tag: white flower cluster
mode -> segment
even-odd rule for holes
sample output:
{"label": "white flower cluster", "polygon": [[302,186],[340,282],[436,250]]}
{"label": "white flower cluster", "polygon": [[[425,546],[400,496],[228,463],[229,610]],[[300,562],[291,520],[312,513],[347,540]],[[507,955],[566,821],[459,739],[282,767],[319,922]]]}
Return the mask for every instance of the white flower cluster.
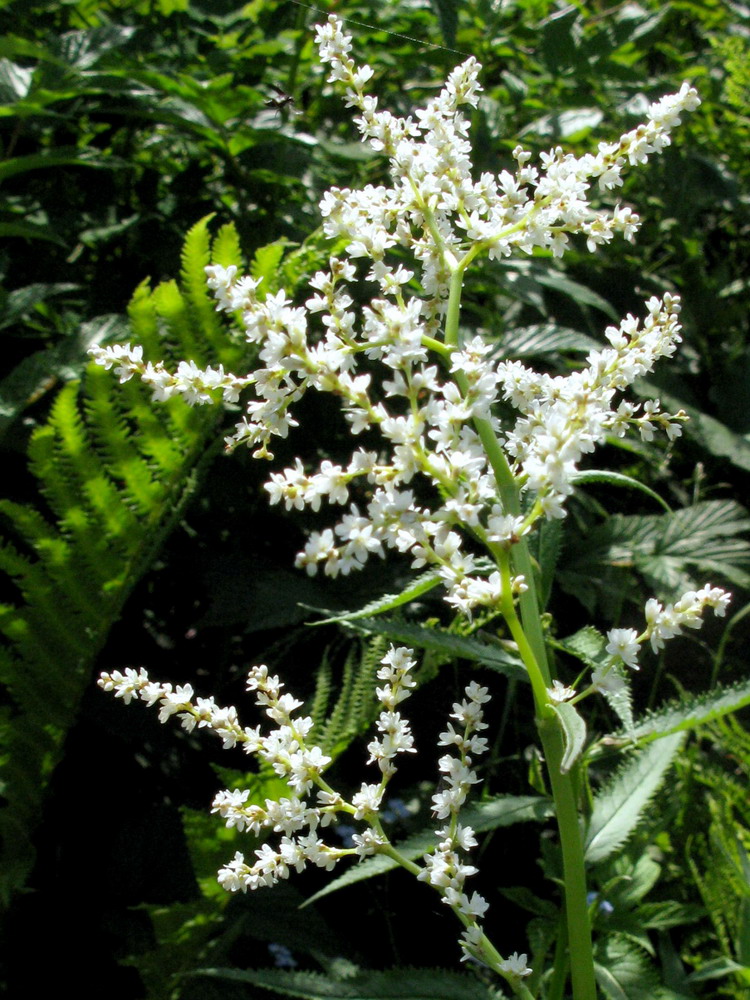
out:
{"label": "white flower cluster", "polygon": [[642,326],[630,314],[618,327],[607,327],[606,335],[612,347],[589,353],[586,368],[565,377],[553,377],[531,371],[518,362],[506,362],[498,366],[503,395],[524,414],[506,438],[507,451],[515,458],[518,482],[533,493],[547,517],[563,517],[563,501],[573,490],[573,481],[579,460],[610,434],[623,437],[630,425],[636,424],[645,440],[652,440],[654,424],[660,424],[671,440],[681,433],[679,421],[685,418],[683,413],[672,416],[661,413],[657,401],[647,401],[641,408],[625,400],[614,406],[616,393],[651,371],[658,358],[672,356],[679,341],[679,298],[666,294],[663,301],[653,296],[647,303],[648,315]]}
{"label": "white flower cluster", "polygon": [[429,883],[440,891],[444,902],[460,914],[466,928],[461,940],[464,957],[480,957],[484,937],[479,922],[488,908],[486,900],[476,892],[469,897],[464,891],[465,879],[477,873],[477,868],[462,861],[461,852],[467,852],[478,844],[473,829],[458,822],[459,814],[473,784],[480,780],[471,766],[474,757],[486,751],[488,741],[477,734],[488,727],[483,720],[483,704],[489,700],[487,689],[473,682],[466,688],[464,701],[454,704],[450,718],[459,724],[458,730],[451,722],[440,736],[439,745],[454,748],[458,755],[446,754],[438,761],[444,788],[433,795],[433,813],[440,820],[448,820],[447,824],[437,831],[439,842],[435,851],[423,857],[424,867],[418,878]]}
{"label": "white flower cluster", "polygon": [[[291,795],[278,801],[266,800],[263,805],[248,803],[248,790],[225,790],[216,795],[212,811],[220,814],[228,827],[256,834],[269,830],[282,836],[276,850],[266,842],[255,853],[255,861],[250,865],[239,851],[219,874],[219,882],[230,891],[245,891],[272,884],[310,863],[330,870],[343,856],[368,856],[386,843],[379,820],[380,805],[388,782],[395,772],[394,758],[400,753],[415,751],[409,726],[396,709],[416,684],[411,675],[415,665],[410,649],[391,647],[382,660],[376,677],[385,683],[376,689],[382,709],[377,724],[379,735],[368,744],[369,763],[377,763],[382,775],[379,784],[364,784],[348,803],[326,783],[322,775],[331,760],[319,747],[306,743],[313,725],[311,717],[295,715],[302,703],[288,693],[282,693],[283,684],[262,665],[251,668],[246,686],[276,728],[265,734],[259,728],[241,727],[234,707],[222,708],[212,698],[194,697],[192,686],[153,682],[144,669],[103,673],[97,683],[127,704],[137,697],[148,705],[159,704],[159,720],[164,723],[175,714],[188,733],[197,727],[209,729],[221,738],[225,749],[239,745],[271,767],[289,786]],[[369,825],[353,837],[353,848],[336,848],[325,844],[318,834],[341,811]],[[466,698],[477,697],[474,686],[469,687]],[[315,800],[308,798],[314,789]]]}
{"label": "white flower cluster", "polygon": [[613,692],[623,688],[625,683],[617,668],[623,664],[635,671],[639,669],[638,656],[641,643],[650,641],[653,651],[663,648],[666,640],[680,634],[683,628],[697,629],[701,627],[704,608],[711,607],[717,616],[724,617],[732,596],[722,589],[708,584],[699,590],[686,592],[676,602],[665,607],[654,598],[649,599],[645,606],[646,629],[639,635],[634,628],[615,628],[608,632],[606,650],[610,657],[609,661],[593,670],[592,687],[597,690]]}
{"label": "white flower cluster", "polygon": [[[218,872],[219,883],[230,892],[245,891],[271,885],[310,864],[330,870],[344,857],[362,858],[382,850],[397,857],[380,824],[381,805],[386,786],[395,772],[394,759],[400,753],[415,751],[409,726],[396,709],[415,686],[413,653],[407,648],[390,646],[376,675],[384,683],[375,690],[382,709],[377,724],[379,735],[368,744],[369,763],[377,763],[382,775],[379,784],[363,784],[348,802],[327,783],[322,775],[331,759],[316,746],[307,744],[313,720],[296,714],[301,705],[263,665],[251,668],[246,686],[276,728],[265,734],[257,728],[241,727],[234,707],[222,708],[211,698],[194,697],[192,686],[153,682],[144,669],[101,673],[99,686],[129,704],[134,698],[158,707],[161,723],[176,715],[187,732],[202,727],[220,736],[226,749],[239,745],[272,767],[289,785],[290,796],[257,804],[249,802],[249,790],[223,790],[214,797],[212,812],[219,814],[227,826],[259,836],[269,831],[279,836],[276,847],[265,841],[256,851],[252,863],[240,852]],[[434,852],[424,855],[421,866],[404,861],[420,880],[433,886],[466,926],[461,942],[465,957],[486,958],[507,978],[527,976],[526,955],[500,959],[478,925],[489,904],[477,893],[465,894],[464,881],[478,871],[460,856],[478,844],[473,829],[459,824],[460,811],[472,786],[480,780],[471,768],[473,758],[487,750],[487,741],[478,734],[486,728],[482,707],[489,699],[487,689],[472,681],[466,688],[464,700],[455,704],[446,731],[440,734],[439,745],[455,751],[440,758],[439,767],[445,787],[433,796],[433,813],[446,824],[437,831],[439,842]],[[331,847],[319,835],[341,812],[366,825],[352,837],[353,847]]]}
{"label": "white flower cluster", "polygon": [[175,395],[181,396],[191,405],[215,402],[218,389],[225,403],[235,403],[239,400],[241,391],[253,382],[253,376],[238,377],[224,371],[223,366],[202,370],[192,361],[180,361],[176,373],[171,373],[160,363],[143,362],[143,347],[126,344],[107,347],[94,346],[88,352],[96,363],[108,370],[114,366],[114,372],[123,384],[136,375],[152,390],[152,398],[157,401],[164,401]]}
{"label": "white flower cluster", "polygon": [[[248,385],[255,390],[227,447],[245,443],[267,458],[272,437],[285,437],[296,424],[291,407],[310,388],[338,396],[354,435],[376,427],[383,443],[380,451],[356,450],[346,466],[327,461],[311,472],[300,462],[271,476],[266,486],[272,503],[317,510],[323,501],[350,509],[334,527],[313,533],[296,563],[310,573],[347,574],[389,548],[411,555],[413,567],[430,566],[442,575],[451,605],[467,614],[477,607],[497,608],[527,586],[522,576],[482,575],[467,544],[469,536],[496,556],[526,533],[538,516],[562,517],[580,459],[611,433],[620,435],[634,425],[648,441],[659,424],[671,438],[678,433],[680,418],[660,413],[658,404],[615,403],[614,397],[662,357],[671,355],[679,338],[677,298],[651,299],[643,326],[631,317],[606,333],[612,347],[590,354],[585,370],[559,379],[535,373],[516,363],[491,361],[491,348],[477,335],[462,345],[458,333],[459,282],[467,265],[481,252],[496,258],[541,247],[561,256],[573,234],[583,234],[591,251],[618,232],[631,240],[639,222],[629,209],[595,210],[588,199],[591,183],[606,191],[620,185],[622,168],[666,147],[682,112],[698,106],[697,93],[688,85],[650,107],[647,123],[580,159],[554,148],[533,167],[529,151],[515,149],[516,170],[473,177],[464,106],[477,106],[479,65],[472,57],[454,71],[439,95],[404,119],[378,109],[377,99],[363,93],[373,70],[350,59],[351,41],[333,15],[316,33],[321,59],[330,66],[330,81],[343,86],[346,102],[360,112],[355,121],[364,139],[389,158],[392,184],[355,191],[333,188],[320,203],[327,236],[347,239],[346,259],[335,258],[309,281],[313,295],[296,307],[283,292],[259,296],[258,282],[231,267],[209,266],[206,273],[219,310],[241,316],[246,340],[258,346],[258,369],[243,377],[183,362],[175,374],[143,360],[141,349],[129,345],[93,349],[95,361],[126,379],[138,374],[160,399],[178,393],[194,404],[219,396],[232,403]],[[480,425],[504,441],[516,485],[530,496],[526,518],[517,517],[498,499],[497,469],[488,462]],[[354,261],[368,259],[366,278],[380,289],[369,304],[356,311],[347,286],[359,277]],[[492,408],[502,395],[521,411],[515,426],[503,436]],[[383,363],[383,381],[357,368],[361,356]],[[389,259],[390,250],[403,247],[415,261],[413,271]],[[417,475],[431,484],[432,494],[408,488]],[[421,292],[406,298],[405,285]]]}

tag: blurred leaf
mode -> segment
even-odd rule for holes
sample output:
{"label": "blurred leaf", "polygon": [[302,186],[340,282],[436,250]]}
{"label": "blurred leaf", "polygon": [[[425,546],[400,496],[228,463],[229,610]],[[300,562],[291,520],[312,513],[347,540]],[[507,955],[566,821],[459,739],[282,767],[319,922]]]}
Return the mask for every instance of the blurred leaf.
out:
{"label": "blurred leaf", "polygon": [[3,313],[0,317],[0,329],[3,329],[15,323],[37,304],[55,296],[79,289],[79,285],[67,282],[59,282],[57,283],[37,283],[14,290],[8,293],[4,303]]}
{"label": "blurred leaf", "polygon": [[116,315],[98,317],[82,326],[77,336],[68,338],[46,349],[27,356],[7,375],[0,381],[0,441],[24,410],[35,403],[47,392],[65,382],[80,378],[90,361],[86,350],[105,339],[121,338],[128,330],[124,317]]}

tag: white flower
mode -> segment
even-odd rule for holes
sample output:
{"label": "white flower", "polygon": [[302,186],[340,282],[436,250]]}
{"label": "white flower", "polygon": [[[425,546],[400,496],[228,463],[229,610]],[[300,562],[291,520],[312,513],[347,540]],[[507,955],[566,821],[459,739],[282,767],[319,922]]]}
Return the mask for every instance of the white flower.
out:
{"label": "white flower", "polygon": [[524,977],[529,975],[534,971],[527,966],[527,955],[514,952],[509,958],[500,963],[500,968],[505,972],[511,975],[519,977]]}
{"label": "white flower", "polygon": [[551,703],[556,704],[560,704],[569,700],[577,695],[575,689],[564,685],[558,680],[554,680],[551,688],[546,689]]}
{"label": "white flower", "polygon": [[615,628],[607,632],[608,643],[605,651],[612,656],[619,658],[635,671],[639,669],[637,657],[639,649],[638,636],[634,629]]}

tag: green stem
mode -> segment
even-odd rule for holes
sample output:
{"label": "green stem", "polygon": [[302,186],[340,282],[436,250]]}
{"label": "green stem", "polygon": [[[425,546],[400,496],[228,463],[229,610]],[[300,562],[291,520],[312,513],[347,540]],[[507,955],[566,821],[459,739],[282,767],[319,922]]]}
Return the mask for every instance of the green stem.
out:
{"label": "green stem", "polygon": [[537,720],[552,788],[562,851],[569,958],[574,1000],[596,1000],[597,992],[594,971],[593,954],[587,898],[587,888],[584,855],[573,776],[571,773],[562,774],[560,768],[564,750],[561,728],[556,718],[543,718]]}
{"label": "green stem", "polygon": [[[508,596],[508,603],[502,610],[529,673],[535,701],[538,726],[551,783],[562,850],[565,905],[568,940],[568,952],[574,1000],[596,1000],[597,994],[594,972],[593,952],[587,900],[586,874],[576,792],[572,774],[560,772],[564,749],[562,729],[556,715],[551,711],[546,689],[551,679],[531,556],[526,541],[522,538],[512,549],[513,568],[523,576],[528,589],[520,597],[521,620],[516,614],[505,579],[503,589]],[[520,493],[501,444],[489,420],[475,419],[474,424],[494,473],[501,499],[506,510],[515,516],[521,513]],[[445,345],[459,347],[459,322],[463,275],[468,256],[452,273],[445,327]],[[455,379],[463,394],[468,390],[467,380],[458,372]],[[507,559],[500,562],[504,578],[509,574]],[[527,987],[519,983],[525,993],[531,996]]]}

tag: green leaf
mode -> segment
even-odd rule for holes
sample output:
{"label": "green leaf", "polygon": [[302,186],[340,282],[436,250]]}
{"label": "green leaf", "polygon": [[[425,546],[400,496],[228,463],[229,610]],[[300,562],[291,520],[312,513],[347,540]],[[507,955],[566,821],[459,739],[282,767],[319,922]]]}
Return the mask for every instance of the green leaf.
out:
{"label": "green leaf", "polygon": [[38,304],[52,297],[63,294],[66,292],[78,290],[81,286],[71,283],[35,283],[9,292],[4,304],[3,314],[0,318],[0,330],[14,323]]}
{"label": "green leaf", "polygon": [[77,334],[46,349],[27,356],[0,382],[0,437],[2,437],[27,407],[37,402],[46,393],[64,382],[80,378],[90,361],[86,353],[90,346],[113,334],[121,335],[126,331],[123,317],[112,315],[97,318],[81,326]]}
{"label": "green leaf", "polygon": [[348,623],[358,619],[381,614],[406,604],[428,592],[443,582],[441,578],[436,572],[428,572],[423,574],[406,586],[399,594],[383,596],[354,612],[347,612],[310,623],[318,626],[322,625]]}
{"label": "green leaf", "polygon": [[303,998],[303,1000],[496,1000],[496,992],[491,986],[481,984],[475,976],[444,969],[427,969],[397,968],[392,970],[363,972],[341,979],[335,979],[320,973],[271,969],[239,971],[241,970],[216,968],[199,970],[191,975],[247,984],[287,996]]}
{"label": "green leaf", "polygon": [[505,333],[499,343],[497,353],[504,357],[517,358],[556,355],[562,352],[578,352],[585,353],[600,346],[594,339],[576,330],[559,326],[553,322],[512,328]]}
{"label": "green leaf", "polygon": [[668,513],[672,512],[670,507],[662,497],[644,483],[624,474],[606,470],[587,470],[576,473],[572,478],[574,484],[601,483],[618,487],[631,489],[642,492],[654,500]]}
{"label": "green leaf", "polygon": [[[40,153],[30,154],[4,160],[0,165],[0,182],[16,175],[38,169],[65,166],[103,167],[105,163],[75,149],[67,149],[59,148]],[[112,168],[113,164],[110,161],[107,166]]]}
{"label": "green leaf", "polygon": [[666,1000],[669,995],[658,989],[658,983],[655,970],[642,950],[621,935],[612,935],[600,942],[595,952],[595,974],[598,985],[609,1000]]}
{"label": "green leaf", "polygon": [[378,634],[405,645],[444,654],[451,659],[467,659],[481,664],[515,679],[528,681],[528,674],[517,653],[508,651],[498,644],[487,641],[478,636],[464,636],[452,633],[442,628],[421,626],[403,620],[363,618],[343,623],[346,628],[367,634]]}
{"label": "green leaf", "polygon": [[746,974],[750,973],[750,968],[742,965],[728,957],[722,957],[705,963],[698,970],[687,977],[689,983],[696,983],[705,982],[711,979],[722,978],[735,973],[742,972]]}
{"label": "green leaf", "polygon": [[33,69],[22,67],[3,57],[0,61],[0,104],[10,105],[24,98],[30,89],[33,78]]}
{"label": "green leaf", "polygon": [[552,270],[539,261],[511,259],[507,261],[495,261],[494,265],[505,270],[509,275],[513,273],[561,293],[581,306],[593,307],[599,310],[615,322],[621,319],[613,305],[592,289],[572,279],[565,272]]}
{"label": "green leaf", "polygon": [[682,745],[684,737],[679,733],[664,738],[640,751],[636,751],[601,790],[597,792],[585,839],[585,858],[590,865],[604,861],[623,845],[636,828],[644,811],[662,783],[675,756]]}
{"label": "green leaf", "polygon": [[586,737],[586,724],[574,706],[566,702],[552,706],[559,719],[562,727],[564,746],[564,752],[560,767],[561,774],[568,773],[580,756],[585,745]]}
{"label": "green leaf", "polygon": [[750,704],[750,679],[729,687],[720,687],[700,695],[687,697],[670,703],[640,719],[633,727],[622,734],[623,738],[636,741],[643,745],[668,736],[693,730],[700,726],[717,720]]}
{"label": "green leaf", "polygon": [[56,49],[58,56],[71,66],[80,71],[89,69],[96,64],[104,54],[125,44],[135,34],[136,28],[117,24],[109,24],[86,30],[69,31],[60,36]]}

